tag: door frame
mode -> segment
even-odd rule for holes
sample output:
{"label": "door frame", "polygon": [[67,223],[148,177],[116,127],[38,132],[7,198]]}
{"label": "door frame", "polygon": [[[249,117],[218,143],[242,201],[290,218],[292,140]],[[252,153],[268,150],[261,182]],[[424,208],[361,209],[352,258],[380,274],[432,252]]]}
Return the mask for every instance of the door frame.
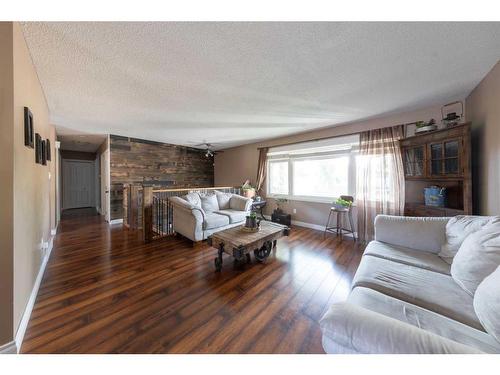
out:
{"label": "door frame", "polygon": [[110,221],[110,153],[109,147],[100,154],[100,169],[101,177],[100,181],[101,185],[101,213],[104,217],[105,221],[109,223]]}

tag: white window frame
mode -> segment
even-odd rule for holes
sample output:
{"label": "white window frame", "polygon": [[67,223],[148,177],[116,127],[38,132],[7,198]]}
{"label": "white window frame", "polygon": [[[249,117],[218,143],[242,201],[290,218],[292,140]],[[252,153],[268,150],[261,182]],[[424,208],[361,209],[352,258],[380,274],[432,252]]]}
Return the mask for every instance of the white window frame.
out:
{"label": "white window frame", "polygon": [[[313,153],[309,154],[278,156],[268,158],[266,167],[267,169],[266,187],[267,197],[276,199],[279,198],[284,198],[291,201],[298,201],[322,203],[331,203],[338,197],[332,196],[323,197],[313,196],[295,195],[293,185],[293,160],[316,160],[333,159],[348,156],[349,160],[348,185],[348,190],[345,194],[355,197],[356,187],[356,157],[358,154],[357,149],[350,149],[348,150],[342,150],[317,154]],[[270,192],[270,165],[274,162],[279,162],[288,161],[288,194],[274,194]]]}

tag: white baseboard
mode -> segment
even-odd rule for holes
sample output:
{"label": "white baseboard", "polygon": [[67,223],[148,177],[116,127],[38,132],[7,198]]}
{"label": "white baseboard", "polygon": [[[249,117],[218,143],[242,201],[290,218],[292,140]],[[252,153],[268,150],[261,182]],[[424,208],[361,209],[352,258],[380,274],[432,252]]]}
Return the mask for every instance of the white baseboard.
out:
{"label": "white baseboard", "polygon": [[[312,229],[324,232],[326,226],[310,223],[300,221],[292,220],[291,223],[293,225]],[[265,219],[271,220],[271,216],[269,215],[264,215]],[[349,236],[353,237],[351,233],[345,233],[342,235],[350,237]],[[355,232],[356,237],[357,239],[357,232]]]}
{"label": "white baseboard", "polygon": [[42,262],[40,268],[27,304],[26,306],[20,323],[15,336],[15,343],[17,347],[17,352],[20,350],[29,321],[36,299],[39,288],[45,271],[46,266],[50,257],[53,247],[53,243],[54,237],[52,236],[49,241],[48,247],[46,253]]}
{"label": "white baseboard", "polygon": [[0,346],[0,354],[16,354],[18,351],[15,340]]}
{"label": "white baseboard", "polygon": [[58,226],[57,224],[56,227],[52,229],[51,230],[51,235],[54,236],[57,234]]}
{"label": "white baseboard", "polygon": [[293,220],[291,221],[292,225],[294,225],[304,227],[321,231],[324,231],[325,227],[321,225],[304,222]]}
{"label": "white baseboard", "polygon": [[109,225],[123,224],[121,223],[123,223],[123,219],[113,219],[115,220],[111,220],[109,223]]}

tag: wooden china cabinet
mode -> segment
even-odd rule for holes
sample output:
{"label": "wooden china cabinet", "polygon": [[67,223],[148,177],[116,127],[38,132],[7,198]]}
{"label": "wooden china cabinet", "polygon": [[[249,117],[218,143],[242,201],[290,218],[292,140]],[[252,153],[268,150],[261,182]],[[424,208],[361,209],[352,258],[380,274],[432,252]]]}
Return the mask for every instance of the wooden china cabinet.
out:
{"label": "wooden china cabinet", "polygon": [[[453,216],[461,214],[472,214],[471,168],[470,163],[471,156],[470,123],[466,123],[449,128],[429,132],[405,138],[400,142],[401,146],[405,176],[406,193],[405,216]],[[431,186],[446,187],[447,197],[445,207],[425,206],[424,201],[424,188]]]}

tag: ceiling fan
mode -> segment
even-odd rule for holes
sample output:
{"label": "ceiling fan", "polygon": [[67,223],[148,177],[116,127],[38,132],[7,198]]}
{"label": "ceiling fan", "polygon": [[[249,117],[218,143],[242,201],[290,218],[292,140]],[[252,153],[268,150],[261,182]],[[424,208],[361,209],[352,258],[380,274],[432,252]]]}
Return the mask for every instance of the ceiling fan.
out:
{"label": "ceiling fan", "polygon": [[218,153],[222,153],[224,151],[217,151],[213,150],[213,148],[214,144],[205,142],[203,142],[203,143],[195,145],[192,146],[195,147],[199,147],[204,146],[205,150],[205,157],[209,158],[210,157],[214,157],[214,155]]}

